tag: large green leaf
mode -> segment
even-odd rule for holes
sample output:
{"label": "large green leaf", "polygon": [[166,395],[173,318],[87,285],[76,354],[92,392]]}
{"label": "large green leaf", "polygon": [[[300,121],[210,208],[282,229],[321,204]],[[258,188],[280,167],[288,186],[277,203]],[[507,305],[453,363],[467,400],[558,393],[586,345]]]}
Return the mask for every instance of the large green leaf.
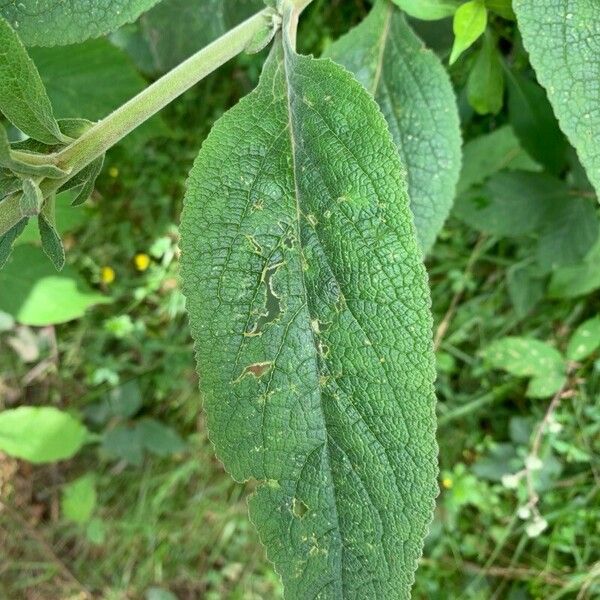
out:
{"label": "large green leaf", "polygon": [[0,15],[4,16],[18,32],[25,44],[45,46],[64,45],[80,42],[93,37],[98,37],[136,19],[139,15],[153,6],[159,0],[5,0],[0,5]]}
{"label": "large green leaf", "polygon": [[298,56],[278,37],[257,89],[216,123],[191,172],[182,221],[182,273],[211,435],[219,456],[236,480],[257,479],[261,484],[250,502],[251,516],[286,587],[289,599],[407,598],[436,494],[436,449],[434,431],[433,361],[427,284],[409,210],[404,171],[382,115],[370,96],[347,71],[330,61]]}
{"label": "large green leaf", "polygon": [[461,136],[455,98],[450,81],[439,59],[424,48],[422,43],[407,24],[402,14],[386,0],[379,0],[370,14],[363,22],[329,48],[327,55],[352,71],[363,85],[374,95],[388,122],[395,141],[408,169],[409,196],[421,246],[426,251],[431,248],[451,208],[459,173]]}
{"label": "large green leaf", "polygon": [[81,317],[89,306],[110,302],[109,298],[91,290],[76,272],[68,266],[59,273],[42,254],[40,248],[27,244],[16,247],[8,262],[0,272],[0,310],[11,315],[20,323],[33,326],[43,326],[62,323]]}
{"label": "large green leaf", "polygon": [[600,96],[599,91],[600,71],[600,2],[593,0],[514,0],[514,6],[524,43],[541,84],[545,87],[561,126],[576,149],[592,183],[600,194]]}
{"label": "large green leaf", "polygon": [[15,32],[0,15],[0,112],[4,114],[9,121],[28,135],[40,141],[50,144],[56,143],[64,138],[54,117],[53,110],[43,84],[36,68]]}

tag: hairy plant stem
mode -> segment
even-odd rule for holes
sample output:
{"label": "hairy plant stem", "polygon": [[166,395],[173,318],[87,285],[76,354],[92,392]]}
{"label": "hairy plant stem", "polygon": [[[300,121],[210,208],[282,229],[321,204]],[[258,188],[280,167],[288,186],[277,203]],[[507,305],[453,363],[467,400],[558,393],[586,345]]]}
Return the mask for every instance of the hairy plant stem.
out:
{"label": "hairy plant stem", "polygon": [[269,11],[265,9],[228,32],[192,56],[92,127],[83,135],[56,155],[57,164],[66,169],[72,169],[72,173],[78,172],[194,85],[228,61],[243,52],[255,35],[259,33],[264,26]]}
{"label": "hairy plant stem", "polygon": [[[265,8],[193,55],[91,128],[82,136],[57,153],[46,155],[34,155],[27,153],[19,153],[18,157],[31,164],[54,164],[68,172],[70,177],[62,179],[44,179],[40,186],[45,198],[52,195],[71,177],[80,171],[182,94],[225,63],[244,51],[252,40],[265,26],[271,10]],[[4,199],[0,205],[0,237],[22,219],[18,194]],[[312,0],[286,0],[296,19]]]}

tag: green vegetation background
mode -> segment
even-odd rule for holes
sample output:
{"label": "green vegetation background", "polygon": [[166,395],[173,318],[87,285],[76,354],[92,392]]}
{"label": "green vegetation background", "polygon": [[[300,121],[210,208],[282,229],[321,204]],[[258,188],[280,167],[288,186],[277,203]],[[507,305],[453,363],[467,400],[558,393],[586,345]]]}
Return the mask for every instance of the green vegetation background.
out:
{"label": "green vegetation background", "polygon": [[[49,404],[78,411],[101,440],[70,461],[38,468],[0,455],[0,599],[86,599],[280,599],[281,589],[246,517],[246,498],[252,487],[234,484],[214,457],[206,432],[178,274],[177,226],[187,171],[213,122],[255,84],[264,56],[244,56],[220,70],[166,110],[146,135],[134,137],[111,152],[92,202],[62,223],[69,263],[97,291],[111,297],[114,302],[93,307],[79,319],[63,325],[40,328],[18,326],[5,315],[0,318],[0,407]],[[535,276],[518,278],[530,260],[541,232],[514,237],[490,234],[468,224],[464,212],[452,215],[428,260],[438,345],[441,492],[413,597],[427,599],[525,599],[592,598],[600,596],[600,357],[597,351],[569,367],[569,378],[544,422],[551,399],[527,396],[527,379],[494,368],[481,352],[507,336],[532,337],[565,352],[574,328],[600,312],[599,291],[570,298],[553,298]],[[318,53],[368,12],[366,1],[315,1],[307,13],[299,38],[303,50]],[[468,56],[451,70],[459,98],[465,141],[498,129],[513,118],[507,105],[495,116],[478,117],[468,106],[464,85],[473,61]],[[446,60],[452,40],[448,23],[420,25],[420,31]],[[527,72],[512,25],[503,24],[497,30],[515,45],[509,49]],[[98,498],[80,497],[73,481],[92,481]],[[526,477],[531,474],[540,518],[525,509],[531,497]],[[558,174],[565,180],[577,173],[577,165]],[[76,514],[87,501],[90,514]],[[146,427],[146,442],[140,441],[140,427]],[[539,449],[534,443],[542,423]],[[46,261],[38,250],[35,260]]]}

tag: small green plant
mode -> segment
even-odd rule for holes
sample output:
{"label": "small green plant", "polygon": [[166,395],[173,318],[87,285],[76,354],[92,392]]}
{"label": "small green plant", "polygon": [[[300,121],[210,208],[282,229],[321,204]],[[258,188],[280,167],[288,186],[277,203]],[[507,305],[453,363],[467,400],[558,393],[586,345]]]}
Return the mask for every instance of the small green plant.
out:
{"label": "small green plant", "polygon": [[[0,125],[0,265],[0,309],[28,326],[62,323],[111,298],[87,288],[67,265],[60,230],[64,198],[75,208],[89,199],[108,150],[200,80],[237,55],[272,46],[257,88],[217,121],[191,169],[181,224],[182,275],[209,427],[217,454],[236,481],[257,480],[249,512],[290,598],[408,598],[437,493],[433,348],[429,291],[423,258],[434,244],[458,194],[455,214],[472,228],[498,238],[526,237],[529,251],[508,275],[516,312],[525,316],[544,295],[534,292],[543,280],[555,295],[583,294],[600,286],[593,270],[599,247],[596,193],[600,184],[600,163],[594,142],[600,132],[597,81],[585,74],[599,74],[598,31],[600,9],[586,1],[544,3],[495,0],[449,1],[377,0],[367,18],[315,58],[296,52],[298,20],[311,0],[268,0],[265,8],[258,2],[200,2],[187,21],[192,30],[199,14],[208,46],[193,54],[187,44],[195,35],[165,44],[179,0],[93,1],[89,12],[68,11],[65,4],[28,0],[0,8],[0,110],[11,126]],[[98,441],[106,455],[139,465],[147,452],[162,456],[179,452],[186,446],[176,433],[152,418],[138,415],[140,404],[129,389],[126,402],[98,402],[87,411],[86,419],[108,426],[101,436],[91,434],[78,418],[50,407],[22,407],[0,413],[0,450],[34,463],[71,458],[84,443]],[[44,70],[61,70],[61,49],[35,50],[46,67],[37,69],[24,45],[49,46],[79,42],[111,32],[142,14],[136,41],[149,52],[136,57],[146,72],[168,72],[100,120],[97,105],[82,113],[66,99],[53,103],[44,84]],[[484,352],[489,365],[530,379],[527,395],[537,399],[561,394],[574,362],[587,357],[598,348],[598,318],[593,318],[573,334],[565,360],[559,351],[531,338],[509,337],[497,341]],[[472,137],[462,153],[459,114],[449,75],[438,56],[424,47],[407,16],[428,20],[453,17],[454,44],[448,56],[454,77],[464,77],[469,106],[480,115],[499,114],[507,96],[512,124]],[[99,539],[95,479],[90,473],[66,486],[61,503],[66,518],[88,528],[88,538]],[[517,34],[515,19],[544,90],[506,59],[500,48]],[[30,247],[17,244],[36,220],[41,246],[59,273],[31,263]],[[123,339],[137,331],[135,323],[125,314],[105,322],[105,334]],[[483,505],[486,489],[480,484],[466,501],[455,494],[454,515],[465,504]],[[553,109],[583,164],[583,169],[553,119]],[[45,302],[23,302],[22,288],[42,295]],[[531,538],[544,529],[537,513],[530,523]],[[106,266],[98,280],[109,286],[116,273]],[[472,481],[461,466],[452,472],[457,481]],[[138,270],[147,268],[151,258],[144,254],[135,259]],[[90,58],[100,48],[92,40],[84,49]],[[96,376],[115,385],[110,368]],[[248,18],[233,28],[240,9]],[[131,72],[126,85],[140,85]]]}

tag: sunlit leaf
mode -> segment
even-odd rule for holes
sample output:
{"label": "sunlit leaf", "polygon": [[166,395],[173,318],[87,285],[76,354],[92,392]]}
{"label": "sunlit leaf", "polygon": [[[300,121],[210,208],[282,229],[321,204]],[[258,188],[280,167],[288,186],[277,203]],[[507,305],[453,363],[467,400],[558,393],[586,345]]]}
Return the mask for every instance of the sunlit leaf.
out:
{"label": "sunlit leaf", "polygon": [[88,438],[88,431],[81,422],[69,414],[52,407],[37,407],[24,406],[0,412],[0,451],[12,456],[26,460],[33,463],[47,463],[70,458],[78,452]]}
{"label": "sunlit leaf", "polygon": [[450,64],[453,64],[463,52],[469,48],[485,31],[487,24],[487,10],[483,0],[469,0],[458,8],[454,15],[453,28],[455,39],[450,58]]}
{"label": "sunlit leaf", "polygon": [[460,0],[391,0],[409,15],[416,18],[426,20],[435,20],[451,16],[453,15],[460,4]]}

